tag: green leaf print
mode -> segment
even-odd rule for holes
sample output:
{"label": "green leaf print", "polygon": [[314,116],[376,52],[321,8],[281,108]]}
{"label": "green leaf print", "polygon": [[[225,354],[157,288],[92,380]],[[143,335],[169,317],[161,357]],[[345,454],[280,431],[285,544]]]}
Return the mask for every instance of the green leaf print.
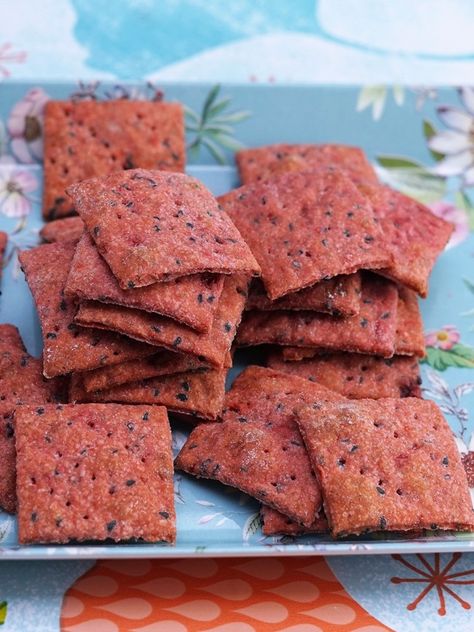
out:
{"label": "green leaf print", "polygon": [[459,343],[455,343],[450,350],[445,350],[433,347],[428,347],[426,350],[427,356],[421,361],[439,371],[443,371],[450,367],[467,368],[474,368],[474,348],[466,346]]}
{"label": "green leaf print", "polygon": [[377,157],[377,161],[384,171],[383,178],[388,184],[423,203],[428,204],[442,199],[445,193],[446,187],[446,183],[444,178],[432,173],[422,165],[412,160],[403,157],[382,155]]}
{"label": "green leaf print", "polygon": [[2,601],[1,603],[0,601],[0,625],[3,625],[5,622],[7,614],[7,603],[6,601]]}

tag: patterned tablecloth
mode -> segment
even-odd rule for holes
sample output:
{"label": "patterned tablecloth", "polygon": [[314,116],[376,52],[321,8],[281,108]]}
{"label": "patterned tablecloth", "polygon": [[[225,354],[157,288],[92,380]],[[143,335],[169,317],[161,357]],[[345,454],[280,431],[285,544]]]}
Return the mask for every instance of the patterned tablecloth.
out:
{"label": "patterned tablecloth", "polygon": [[[290,2],[267,0],[77,0],[2,0],[0,7],[0,80],[129,79],[226,82],[368,83],[362,107],[372,107],[375,118],[380,115],[387,92],[379,84],[474,84],[474,3],[470,0],[298,0]],[[42,562],[1,562],[0,567],[0,624],[6,632],[54,632],[60,629],[72,632],[178,632],[195,631],[245,632],[275,630],[283,632],[315,632],[331,630],[367,632],[398,631],[466,631],[474,629],[474,554],[334,558],[210,559],[172,561]]]}

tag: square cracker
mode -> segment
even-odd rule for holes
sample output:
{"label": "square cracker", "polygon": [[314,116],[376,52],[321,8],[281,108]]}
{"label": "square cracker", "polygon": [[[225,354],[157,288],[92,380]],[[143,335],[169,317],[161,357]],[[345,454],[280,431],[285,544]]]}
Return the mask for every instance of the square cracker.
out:
{"label": "square cracker", "polygon": [[[399,285],[398,292],[397,317],[394,354],[401,356],[415,356],[421,358],[425,356],[425,344],[422,319],[418,300],[416,293]],[[285,361],[297,361],[315,357],[321,352],[313,347],[305,347],[301,346],[297,347],[287,346],[282,349],[282,356]]]}
{"label": "square cracker", "polygon": [[361,278],[359,272],[354,274],[337,276],[294,293],[288,294],[273,301],[268,298],[263,285],[260,279],[255,279],[251,284],[245,310],[271,311],[276,310],[309,310],[341,316],[349,316],[359,313],[361,286]]}
{"label": "square cracker", "polygon": [[296,406],[326,398],[339,398],[340,396],[323,387],[298,378],[260,367],[248,367],[239,376],[226,396],[221,423],[201,426],[192,431],[176,460],[177,467],[199,477],[211,478],[237,488],[305,524],[310,525],[321,506],[321,495],[299,432],[293,417],[293,410]]}
{"label": "square cracker", "polygon": [[86,233],[81,238],[75,251],[65,289],[65,294],[73,298],[77,297],[81,300],[93,300],[101,302],[115,304],[159,314],[175,320],[201,332],[210,330],[222,289],[224,280],[222,275],[197,274],[162,283],[155,283],[147,287],[124,290],[120,287],[107,264],[98,252],[91,237]]}
{"label": "square cracker", "polygon": [[83,387],[88,392],[107,390],[113,387],[150,378],[204,369],[209,367],[192,356],[163,350],[157,353],[146,358],[130,361],[85,372],[80,375]]}
{"label": "square cracker", "polygon": [[428,279],[435,262],[448,242],[454,228],[452,224],[436,216],[424,205],[387,186],[378,185],[373,183],[363,183],[358,185],[361,192],[365,194],[372,204],[374,213],[379,220],[384,236],[387,251],[393,255],[392,263],[379,272],[413,290],[423,297],[428,295]]}
{"label": "square cracker", "polygon": [[268,181],[246,185],[218,198],[221,208],[228,213],[252,251],[262,270],[262,279],[269,297],[273,300],[337,275],[353,273],[362,268],[373,269],[390,266],[391,259],[384,246],[384,238],[374,218],[371,205],[346,175],[331,169],[321,169],[316,171],[288,173]]}
{"label": "square cracker", "polygon": [[66,242],[79,240],[84,232],[85,227],[81,217],[75,216],[56,220],[46,223],[40,231],[40,236],[44,242],[51,243],[62,241]]}
{"label": "square cracker", "polygon": [[217,370],[194,371],[185,373],[166,375],[133,383],[129,383],[105,390],[91,393],[84,390],[81,379],[79,375],[72,376],[70,390],[70,401],[77,402],[109,402],[135,404],[153,404],[165,406],[171,411],[201,419],[214,420],[221,412],[224,403],[226,370],[221,369]]}
{"label": "square cracker", "polygon": [[18,526],[20,544],[114,539],[114,541],[139,539],[149,542],[163,541],[174,543],[176,535],[171,444],[171,434],[165,407],[135,406],[87,404],[18,408],[15,415],[17,459]]}
{"label": "square cracker", "polygon": [[338,536],[376,530],[403,531],[418,529],[474,529],[474,515],[465,472],[450,428],[434,402],[415,398],[400,399],[358,400],[338,402],[321,402],[315,407],[306,406],[297,412],[297,421],[322,488],[325,512],[333,535]]}
{"label": "square cracker", "polygon": [[353,180],[360,181],[378,182],[375,172],[361,148],[344,145],[330,144],[315,145],[307,144],[275,144],[256,148],[239,150],[236,154],[236,159],[241,181],[244,185],[259,180],[266,180],[286,172],[299,171],[329,166],[337,167],[347,172]]}
{"label": "square cracker", "polygon": [[111,364],[115,364],[134,358],[145,357],[154,353],[153,347],[108,332],[94,331],[78,327],[73,321],[76,308],[72,300],[64,296],[64,288],[74,252],[75,242],[43,245],[20,253],[19,258],[37,308],[43,337],[43,365],[44,375],[49,378],[75,371],[84,371]]}
{"label": "square cracker", "polygon": [[394,356],[388,359],[354,353],[320,353],[309,359],[304,359],[297,362],[288,362],[283,359],[281,352],[275,352],[268,358],[268,367],[302,377],[332,389],[350,399],[360,399],[369,398],[376,399],[390,397],[421,397],[421,380],[418,362],[416,358],[405,356]]}
{"label": "square cracker", "polygon": [[27,353],[17,328],[8,324],[2,324],[0,328],[0,507],[10,513],[14,513],[16,509],[16,460],[13,415],[16,407],[25,404],[45,404],[51,402],[61,401],[65,394],[65,386],[62,381],[57,379],[47,380],[42,376],[42,362]]}
{"label": "square cracker", "polygon": [[207,362],[220,368],[226,364],[231,346],[241,319],[247,294],[248,279],[241,275],[226,277],[211,329],[208,333],[198,333],[169,319],[153,314],[119,306],[102,304],[95,302],[86,302],[80,305],[74,321],[86,327],[111,330],[147,343],[194,356],[201,362]]}
{"label": "square cracker", "polygon": [[124,100],[100,101],[49,101],[45,107],[44,130],[44,170],[45,182],[43,202],[43,214],[46,219],[53,219],[71,214],[75,208],[64,191],[69,185],[94,176],[102,176],[115,171],[136,167],[161,169],[167,171],[184,171],[185,161],[184,119],[182,106],[177,103],[170,103]]}
{"label": "square cracker", "polygon": [[398,296],[396,285],[377,276],[368,274],[363,277],[360,310],[356,316],[341,318],[315,312],[295,312],[285,311],[263,312],[249,312],[245,314],[237,335],[237,346],[251,346],[261,344],[272,344],[340,350],[391,357],[394,351]]}
{"label": "square cracker", "polygon": [[265,536],[282,535],[297,536],[307,534],[321,534],[329,532],[328,520],[322,511],[308,528],[292,520],[287,516],[266,505],[262,505],[260,512],[262,524],[262,532]]}
{"label": "square cracker", "polygon": [[68,188],[75,205],[98,249],[109,265],[120,286],[126,290],[201,272],[260,274],[260,269],[248,247],[228,216],[220,210],[212,193],[198,180],[184,174],[137,169],[83,181]]}

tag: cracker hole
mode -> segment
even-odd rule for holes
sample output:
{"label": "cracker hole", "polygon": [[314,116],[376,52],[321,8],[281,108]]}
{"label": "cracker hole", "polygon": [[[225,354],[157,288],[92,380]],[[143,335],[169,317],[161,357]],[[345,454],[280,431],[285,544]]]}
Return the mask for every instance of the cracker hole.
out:
{"label": "cracker hole", "polygon": [[360,474],[363,475],[365,474],[365,469],[363,468],[362,467],[359,471]]}
{"label": "cracker hole", "polygon": [[374,420],[373,425],[378,428],[382,426],[382,423],[377,421],[375,421]]}
{"label": "cracker hole", "polygon": [[77,468],[79,467],[79,463],[77,461],[74,466],[74,468],[78,469]]}
{"label": "cracker hole", "polygon": [[31,477],[30,480],[33,485],[36,485],[36,481],[35,477]]}
{"label": "cracker hole", "polygon": [[393,435],[395,439],[396,438],[399,438],[399,436],[398,432],[394,431]]}
{"label": "cracker hole", "polygon": [[361,371],[365,372],[366,370],[367,372],[368,368],[366,365],[362,365],[364,366],[361,366]]}
{"label": "cracker hole", "polygon": [[65,504],[66,508],[67,507],[71,506],[71,501],[67,500]]}
{"label": "cracker hole", "polygon": [[291,475],[290,478],[293,482],[294,481],[296,480],[296,476],[295,475]]}
{"label": "cracker hole", "polygon": [[54,488],[50,488],[49,493],[51,495],[55,494],[54,493]]}
{"label": "cracker hole", "polygon": [[264,449],[264,453],[267,454],[269,453],[269,450],[268,449]]}
{"label": "cracker hole", "polygon": [[144,457],[142,457],[141,460],[142,463],[145,463],[146,462],[146,458]]}
{"label": "cracker hole", "polygon": [[397,495],[402,496],[403,494],[403,492],[400,488],[396,490]]}
{"label": "cracker hole", "polygon": [[89,420],[88,425],[90,428],[95,428],[95,423],[91,421],[90,422]]}
{"label": "cracker hole", "polygon": [[88,520],[89,519],[88,515],[84,515],[83,518],[84,520]]}

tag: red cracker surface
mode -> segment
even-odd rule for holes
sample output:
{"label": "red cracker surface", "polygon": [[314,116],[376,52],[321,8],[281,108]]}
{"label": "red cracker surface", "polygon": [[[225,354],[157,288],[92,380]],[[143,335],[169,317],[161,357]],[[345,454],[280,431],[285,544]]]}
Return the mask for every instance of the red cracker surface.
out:
{"label": "red cracker surface", "polygon": [[328,389],[298,378],[260,367],[251,366],[246,368],[235,381],[226,397],[221,423],[195,428],[177,458],[176,466],[196,476],[214,479],[237,488],[305,524],[310,525],[321,505],[320,492],[312,471],[300,434],[293,418],[293,408],[304,403],[340,397]]}
{"label": "red cracker surface", "polygon": [[19,540],[21,544],[113,539],[118,540],[141,539],[148,542],[164,541],[174,543],[176,535],[171,444],[171,435],[165,407],[87,404],[18,408],[15,417],[16,428],[18,513]]}
{"label": "red cracker surface", "polygon": [[379,219],[386,243],[387,252],[391,253],[393,257],[392,263],[380,272],[413,290],[423,297],[428,295],[428,280],[432,269],[437,258],[442,252],[450,237],[454,228],[452,224],[436,216],[424,205],[387,186],[378,185],[371,183],[358,184],[360,191],[365,194],[372,204],[375,214]]}
{"label": "red cracker surface", "polygon": [[120,385],[160,376],[186,372],[208,368],[205,364],[198,361],[195,357],[165,350],[158,351],[156,354],[142,359],[134,360],[85,372],[80,375],[82,385],[87,392],[101,391]]}
{"label": "red cracker surface", "polygon": [[245,310],[271,311],[276,310],[309,310],[343,316],[349,316],[358,313],[360,306],[361,278],[359,272],[351,275],[343,275],[323,281],[294,293],[288,294],[271,302],[260,279],[255,279],[251,284]]}
{"label": "red cracker surface", "polygon": [[281,352],[275,352],[268,358],[268,366],[276,370],[283,371],[302,377],[332,389],[350,399],[396,397],[421,397],[421,380],[418,362],[416,358],[401,356],[394,356],[388,359],[353,353],[319,353],[312,358],[299,361],[285,361]]}
{"label": "red cracker surface", "polygon": [[166,103],[141,100],[119,99],[99,102],[92,100],[74,101],[51,101],[46,105],[44,123],[44,172],[45,182],[43,200],[43,214],[46,219],[55,219],[72,213],[75,209],[65,192],[68,186],[85,179],[135,167],[173,171],[184,171],[185,161],[184,119],[182,106],[177,103]]}
{"label": "red cracker surface", "polygon": [[332,316],[315,312],[294,312],[286,311],[264,312],[249,312],[245,314],[237,336],[237,346],[251,346],[261,344],[271,344],[341,350],[391,357],[394,351],[398,294],[395,284],[374,275],[367,276],[363,278],[360,312],[355,316],[344,318],[336,318]]}
{"label": "red cracker surface", "polygon": [[329,527],[327,520],[323,512],[309,527],[304,527],[283,514],[268,506],[262,505],[260,512],[262,523],[262,533],[267,536],[280,535],[284,535],[295,536],[309,534],[319,534],[328,533]]}
{"label": "red cracker surface", "polygon": [[46,223],[40,231],[40,235],[43,241],[50,243],[61,241],[67,242],[79,240],[84,232],[84,224],[80,217],[75,216],[56,220]]}
{"label": "red cracker surface", "polygon": [[450,428],[434,402],[415,398],[402,399],[358,400],[338,402],[321,402],[315,407],[303,407],[297,413],[297,421],[322,488],[325,512],[333,535],[339,536],[377,530],[404,531],[419,529],[450,529],[467,530],[474,528],[474,515],[465,472]]}
{"label": "red cracker surface", "polygon": [[197,371],[161,376],[132,383],[125,384],[101,391],[91,393],[84,390],[80,376],[72,376],[70,390],[70,401],[81,402],[110,402],[134,404],[152,404],[165,406],[171,411],[200,419],[213,420],[221,413],[224,402],[226,369],[215,370]]}
{"label": "red cracker surface", "polygon": [[6,248],[8,240],[8,236],[5,232],[1,231],[0,232],[0,278],[2,273],[3,265],[3,261]]}
{"label": "red cracker surface", "polygon": [[224,280],[222,275],[197,274],[162,283],[155,283],[147,287],[123,290],[118,283],[104,259],[100,256],[89,234],[84,234],[79,242],[74,255],[65,290],[66,296],[77,297],[81,300],[95,300],[101,302],[115,304],[159,314],[173,319],[201,332],[210,330],[222,289]]}
{"label": "red cracker surface", "polygon": [[8,324],[2,324],[0,328],[0,507],[6,511],[12,513],[16,511],[16,493],[15,484],[16,460],[14,438],[14,426],[13,417],[15,408],[24,404],[44,404],[61,400],[64,395],[64,384],[57,379],[47,380],[42,376],[42,362],[27,353],[17,328]]}
{"label": "red cracker surface", "polygon": [[361,148],[344,145],[330,144],[313,145],[309,144],[276,144],[256,148],[239,150],[236,154],[236,160],[242,184],[271,178],[287,172],[298,171],[330,166],[336,167],[347,172],[353,180],[360,181],[378,182],[375,172]]}
{"label": "red cracker surface", "polygon": [[80,328],[72,322],[77,306],[63,294],[75,247],[75,242],[47,244],[20,253],[19,258],[36,305],[41,326],[43,339],[43,368],[45,377],[52,377],[67,374],[73,371],[83,371],[110,364],[120,363],[132,358],[145,357],[155,352],[152,347],[109,333]]}
{"label": "red cracker surface", "polygon": [[117,173],[101,178],[94,178],[71,186],[68,190],[100,253],[106,260],[122,288],[129,289],[201,272],[259,274],[260,269],[248,247],[228,216],[220,210],[212,193],[199,181],[184,174],[138,169]]}
{"label": "red cracker surface", "polygon": [[387,254],[383,244],[383,235],[374,219],[371,205],[346,175],[331,169],[321,169],[317,171],[288,173],[268,181],[246,185],[218,198],[221,208],[228,213],[252,251],[262,270],[262,279],[269,298],[273,300],[337,275],[353,273],[362,268],[371,269],[385,267],[391,263],[391,255]]}
{"label": "red cracker surface", "polygon": [[88,302],[81,304],[75,318],[77,323],[86,327],[111,330],[147,343],[194,356],[201,362],[207,362],[219,368],[227,365],[229,352],[241,319],[247,293],[247,278],[240,275],[226,277],[211,330],[207,333],[198,333],[169,319],[142,311],[111,305]]}

